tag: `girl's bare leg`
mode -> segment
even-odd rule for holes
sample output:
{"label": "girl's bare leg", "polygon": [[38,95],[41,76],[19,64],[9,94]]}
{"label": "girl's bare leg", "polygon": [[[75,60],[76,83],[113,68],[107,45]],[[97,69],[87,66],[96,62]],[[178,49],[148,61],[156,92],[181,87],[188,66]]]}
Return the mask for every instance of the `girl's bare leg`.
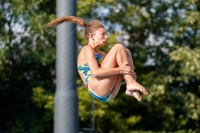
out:
{"label": "girl's bare leg", "polygon": [[117,77],[116,83],[113,89],[110,94],[110,98],[108,99],[109,101],[115,98],[119,91],[121,86],[122,77],[123,76],[119,75]]}
{"label": "girl's bare leg", "polygon": [[[130,96],[134,96],[139,102],[141,99],[141,97],[138,91],[139,90],[132,90],[134,91],[128,90],[126,90],[125,94]],[[132,71],[134,71],[134,65],[132,57],[132,55],[129,49],[125,49],[126,51],[129,64],[130,68],[131,66]],[[137,76],[136,78],[136,74],[132,76],[134,77],[133,78],[136,80]]]}
{"label": "girl's bare leg", "polygon": [[[119,75],[118,74],[116,83],[113,89],[110,94],[110,99],[108,100],[113,100],[116,96],[118,93],[121,86],[122,78],[122,77],[123,76]],[[134,96],[139,102],[141,99],[139,92],[137,90],[131,91],[126,90],[125,94],[130,96]],[[134,71],[134,64],[133,64],[131,52],[127,49],[126,50],[125,48],[128,59],[129,64],[132,70]],[[136,80],[136,76],[134,76],[135,81]]]}
{"label": "girl's bare leg", "polygon": [[[121,66],[125,63],[128,62],[128,59],[126,51],[123,45],[121,44],[117,44],[113,46],[113,47],[108,53],[104,59],[101,65],[102,68],[112,68]],[[126,89],[129,91],[136,91],[138,90],[145,94],[149,94],[148,93],[144,87],[135,81],[135,80],[132,75],[123,75],[126,81]]]}
{"label": "girl's bare leg", "polygon": [[[134,65],[132,57],[132,55],[129,49],[125,48],[128,60],[129,65],[131,68],[133,72],[134,70]],[[136,81],[137,76],[135,75],[137,74],[133,75],[133,77]]]}

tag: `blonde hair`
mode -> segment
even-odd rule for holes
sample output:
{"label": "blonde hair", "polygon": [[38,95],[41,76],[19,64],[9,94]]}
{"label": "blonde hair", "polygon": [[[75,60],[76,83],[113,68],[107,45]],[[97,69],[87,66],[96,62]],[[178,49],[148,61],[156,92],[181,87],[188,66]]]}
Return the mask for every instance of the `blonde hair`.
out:
{"label": "blonde hair", "polygon": [[89,40],[89,34],[93,34],[97,29],[101,27],[104,28],[104,27],[101,22],[97,20],[93,20],[90,22],[86,22],[82,19],[78,17],[74,16],[64,16],[60,18],[58,18],[52,21],[45,26],[45,29],[48,29],[56,26],[64,22],[71,22],[76,24],[82,27],[84,27],[84,36],[87,41]]}

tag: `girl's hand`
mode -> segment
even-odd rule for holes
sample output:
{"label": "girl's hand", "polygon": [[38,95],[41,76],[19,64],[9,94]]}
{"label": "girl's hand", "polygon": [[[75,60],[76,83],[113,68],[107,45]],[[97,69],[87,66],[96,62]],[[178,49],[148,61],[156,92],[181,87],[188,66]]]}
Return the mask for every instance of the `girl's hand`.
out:
{"label": "girl's hand", "polygon": [[136,72],[133,72],[133,77],[136,81],[137,77]]}
{"label": "girl's hand", "polygon": [[131,68],[128,64],[128,62],[125,63],[120,67],[121,71],[120,73],[123,74],[130,74],[134,75],[134,73],[131,69]]}

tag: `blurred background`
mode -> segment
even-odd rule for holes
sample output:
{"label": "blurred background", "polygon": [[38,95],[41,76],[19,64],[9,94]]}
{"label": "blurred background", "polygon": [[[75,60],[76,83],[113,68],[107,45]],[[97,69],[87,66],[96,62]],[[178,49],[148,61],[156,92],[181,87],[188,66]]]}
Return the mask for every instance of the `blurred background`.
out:
{"label": "blurred background", "polygon": [[[185,1],[177,0],[77,0],[77,16],[82,18],[87,21],[94,19],[98,19],[104,24],[108,34],[108,38],[107,45],[101,49],[107,52],[114,44],[121,43],[131,50],[138,82],[145,86],[149,93],[148,97],[142,95],[142,101],[138,102],[135,98],[124,95],[125,85],[122,86],[119,93],[115,99],[109,102],[105,103],[100,102],[92,98],[77,74],[77,91],[79,100],[78,104],[79,122],[79,126],[80,130],[85,128],[94,130],[100,133],[163,133],[167,132],[180,133],[196,133],[200,132],[200,0],[189,0]],[[44,25],[56,18],[56,1],[48,0],[1,0],[0,3],[0,133],[53,133],[54,97],[56,82],[55,76],[56,72],[56,28],[49,31],[44,30]],[[82,35],[83,29],[77,26],[77,51],[76,56],[82,46],[87,44]]]}

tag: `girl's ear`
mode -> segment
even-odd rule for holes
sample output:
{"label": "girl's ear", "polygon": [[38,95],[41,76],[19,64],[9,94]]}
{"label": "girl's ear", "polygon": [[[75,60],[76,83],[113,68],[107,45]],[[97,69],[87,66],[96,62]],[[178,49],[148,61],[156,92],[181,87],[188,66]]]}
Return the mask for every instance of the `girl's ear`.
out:
{"label": "girl's ear", "polygon": [[93,39],[92,38],[92,34],[89,34],[89,38]]}
{"label": "girl's ear", "polygon": [[90,37],[93,41],[94,40],[93,35],[94,34],[89,34],[89,39]]}

